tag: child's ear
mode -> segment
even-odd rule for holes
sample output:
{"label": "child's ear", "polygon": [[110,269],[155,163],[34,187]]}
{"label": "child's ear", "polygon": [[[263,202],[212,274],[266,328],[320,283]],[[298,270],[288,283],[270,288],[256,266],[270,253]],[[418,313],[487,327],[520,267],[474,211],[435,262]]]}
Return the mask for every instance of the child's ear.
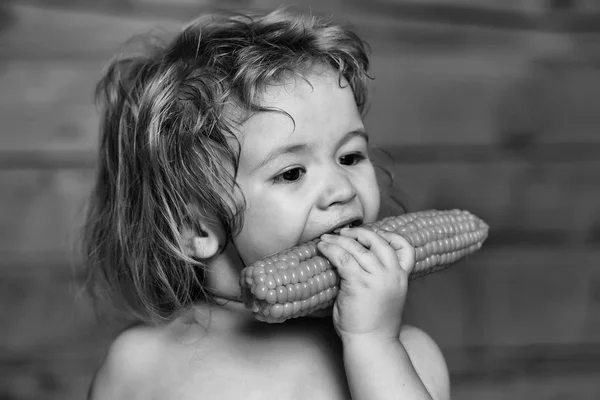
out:
{"label": "child's ear", "polygon": [[209,225],[202,222],[197,222],[195,229],[186,228],[184,231],[184,236],[186,240],[186,251],[191,257],[202,259],[208,259],[214,256],[219,252],[221,239],[218,231]]}

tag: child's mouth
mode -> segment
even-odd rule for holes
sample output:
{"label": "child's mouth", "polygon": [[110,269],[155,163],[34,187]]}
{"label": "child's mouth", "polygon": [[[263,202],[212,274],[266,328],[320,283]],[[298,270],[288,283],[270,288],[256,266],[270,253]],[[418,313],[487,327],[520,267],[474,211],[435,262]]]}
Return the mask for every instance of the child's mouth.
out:
{"label": "child's mouth", "polygon": [[362,220],[356,219],[338,227],[333,229],[330,233],[337,234],[339,234],[342,229],[346,228],[350,228],[362,225]]}

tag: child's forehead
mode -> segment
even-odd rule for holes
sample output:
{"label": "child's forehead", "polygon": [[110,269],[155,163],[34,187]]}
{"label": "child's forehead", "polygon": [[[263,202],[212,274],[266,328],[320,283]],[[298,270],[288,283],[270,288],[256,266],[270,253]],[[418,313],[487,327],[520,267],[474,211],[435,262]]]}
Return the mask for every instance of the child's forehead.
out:
{"label": "child's forehead", "polygon": [[273,147],[335,140],[335,138],[351,131],[364,129],[361,116],[355,101],[351,86],[340,80],[339,72],[325,66],[316,66],[301,73],[290,72],[265,86],[255,100],[258,107],[263,107],[271,111],[249,110],[241,105],[232,109],[230,115],[235,121],[232,138],[239,147],[241,159],[249,157],[254,158]]}
{"label": "child's forehead", "polygon": [[337,85],[335,86],[349,87],[343,76],[340,76],[338,72],[327,66],[324,66],[319,64],[307,69],[289,72],[283,74],[279,77],[268,82],[260,93],[258,101],[260,105],[271,105],[280,101],[281,98],[292,97],[304,98],[314,92],[316,85],[326,86]]}
{"label": "child's forehead", "polygon": [[307,130],[335,130],[346,129],[363,121],[357,107],[351,90],[348,86],[340,87],[337,78],[319,76],[317,77],[309,77],[308,81],[299,80],[280,86],[274,86],[264,94],[260,106],[271,111],[258,111],[249,116],[241,125],[241,132],[245,134],[261,133],[261,136],[270,136],[273,130],[286,132],[290,135]]}
{"label": "child's forehead", "polygon": [[[224,109],[226,118],[235,125],[240,126],[257,115],[269,112],[259,108],[274,109],[279,109],[282,100],[295,98],[301,100],[313,92],[316,85],[326,86],[334,85],[352,90],[346,79],[330,66],[323,64],[314,64],[309,67],[299,67],[293,70],[287,70],[275,75],[265,82],[254,82],[252,93],[234,95],[227,102]],[[248,102],[240,100],[245,97]]]}

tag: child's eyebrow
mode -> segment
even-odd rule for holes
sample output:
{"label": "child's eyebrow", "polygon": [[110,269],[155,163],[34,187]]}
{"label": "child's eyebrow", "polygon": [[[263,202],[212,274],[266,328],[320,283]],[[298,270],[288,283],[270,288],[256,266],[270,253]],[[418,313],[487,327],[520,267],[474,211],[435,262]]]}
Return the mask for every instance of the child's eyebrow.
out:
{"label": "child's eyebrow", "polygon": [[[309,149],[313,149],[318,146],[311,144],[301,143],[303,144],[293,144],[276,148],[270,151],[261,162],[250,171],[251,174],[263,167],[282,155],[289,154],[299,153],[307,151]],[[369,136],[363,128],[359,128],[351,131],[345,134],[339,143],[340,147],[355,137],[363,138],[368,144],[369,140]]]}
{"label": "child's eyebrow", "polygon": [[349,132],[343,137],[340,143],[342,145],[349,141],[350,140],[355,137],[359,137],[364,139],[367,144],[369,143],[369,137],[368,133],[363,129],[365,128],[360,128]]}
{"label": "child's eyebrow", "polygon": [[256,166],[249,172],[252,173],[260,169],[282,155],[287,154],[299,153],[307,150],[307,149],[316,147],[315,145],[307,144],[294,144],[276,148],[270,151],[264,159]]}

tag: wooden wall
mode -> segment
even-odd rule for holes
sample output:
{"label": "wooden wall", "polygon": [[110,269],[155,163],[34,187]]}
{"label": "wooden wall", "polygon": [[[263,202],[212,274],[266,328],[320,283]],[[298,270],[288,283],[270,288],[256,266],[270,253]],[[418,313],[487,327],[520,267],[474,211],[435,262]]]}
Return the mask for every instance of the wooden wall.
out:
{"label": "wooden wall", "polygon": [[[412,210],[428,208],[466,208],[487,219],[493,230],[484,250],[451,269],[412,283],[407,318],[430,333],[443,348],[452,374],[454,399],[599,399],[600,392],[600,178],[600,20],[592,2],[579,2],[577,8],[561,15],[547,10],[545,1],[385,1],[333,0],[298,3],[348,18],[373,46],[373,102],[366,123],[381,151],[374,152],[382,164],[396,176],[393,190],[385,190]],[[99,363],[115,328],[97,325],[90,307],[73,283],[72,272],[78,261],[73,252],[93,171],[97,120],[91,92],[105,62],[126,38],[156,26],[177,30],[180,21],[214,5],[208,0],[165,0],[40,1],[16,1],[0,8],[0,184],[0,321],[0,399],[83,399],[91,375]],[[250,8],[267,8],[279,3],[273,0],[231,1],[218,3],[226,7],[242,4]],[[388,209],[395,203],[386,198]]]}

